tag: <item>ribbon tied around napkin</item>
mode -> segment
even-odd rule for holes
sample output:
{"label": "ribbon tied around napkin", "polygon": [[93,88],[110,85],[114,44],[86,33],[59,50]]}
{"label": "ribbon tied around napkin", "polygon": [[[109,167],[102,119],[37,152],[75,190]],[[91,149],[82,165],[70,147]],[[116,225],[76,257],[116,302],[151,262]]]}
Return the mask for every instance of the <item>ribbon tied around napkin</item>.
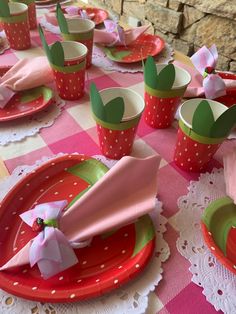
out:
{"label": "ribbon tied around napkin", "polygon": [[212,45],[209,49],[205,46],[199,49],[191,58],[191,60],[197,70],[199,71],[203,78],[203,85],[205,96],[206,98],[211,99],[218,98],[218,97],[226,95],[226,86],[223,79],[215,72],[215,69],[218,58],[218,53],[215,45]]}
{"label": "ribbon tied around napkin", "polygon": [[27,211],[20,215],[21,219],[32,228],[40,233],[32,239],[10,259],[7,263],[0,267],[0,271],[14,267],[29,264],[33,266],[37,263],[43,278],[46,279],[74,265],[78,262],[79,250],[76,255],[72,248],[80,248],[89,245],[93,237],[126,225],[133,222],[138,218],[146,214],[154,209],[157,190],[157,172],[160,160],[159,156],[155,155],[144,159],[139,159],[131,157],[124,157],[113,167],[85,193],[68,208],[66,208],[67,204],[64,200],[37,205],[34,209]]}

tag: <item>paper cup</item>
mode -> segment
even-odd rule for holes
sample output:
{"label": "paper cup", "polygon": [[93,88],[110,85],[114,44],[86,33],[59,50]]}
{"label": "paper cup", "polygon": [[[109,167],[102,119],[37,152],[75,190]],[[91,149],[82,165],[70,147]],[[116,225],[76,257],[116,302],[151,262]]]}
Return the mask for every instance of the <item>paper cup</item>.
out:
{"label": "paper cup", "polygon": [[1,21],[3,27],[6,34],[7,39],[11,48],[17,50],[23,50],[31,48],[30,34],[28,16],[28,8],[26,4],[20,3],[8,2],[11,16],[9,17],[0,17],[0,23]]}
{"label": "paper cup", "polygon": [[123,97],[125,105],[125,109],[124,116],[121,123],[117,124],[114,124],[102,121],[94,116],[97,125],[97,129],[100,147],[102,154],[107,157],[113,159],[119,159],[131,153],[134,140],[138,124],[145,106],[143,98],[137,93],[130,89],[120,88],[110,88],[99,91],[104,104],[113,99],[117,97]]}
{"label": "paper cup", "polygon": [[69,30],[69,34],[66,34],[62,33],[62,36],[64,40],[69,40],[78,42],[82,43],[87,47],[88,51],[86,62],[86,68],[88,68],[91,66],[92,62],[93,39],[94,33],[95,24],[93,21],[86,19],[78,18],[74,18],[72,19],[67,19],[68,28]]}
{"label": "paper cup", "polygon": [[69,41],[62,42],[62,44],[65,56],[65,63],[63,67],[61,67],[51,64],[53,71],[55,79],[58,92],[60,97],[66,100],[76,100],[80,98],[84,95],[85,77],[86,58],[87,54],[87,48],[83,44],[75,42]]}
{"label": "paper cup", "polygon": [[35,0],[10,0],[13,2],[23,3],[27,5],[28,7],[28,16],[30,28],[32,30],[37,28],[37,24],[36,9]]}
{"label": "paper cup", "polygon": [[[175,114],[178,107],[180,105],[181,99],[184,94],[187,87],[191,80],[190,74],[185,70],[178,67],[174,65],[176,73],[175,81],[171,90],[164,91],[153,89],[145,84],[145,100],[146,108],[145,106],[144,116],[145,122],[149,125],[154,128],[167,128],[173,123]],[[167,64],[160,64],[156,65],[158,74]]]}
{"label": "paper cup", "polygon": [[[174,155],[174,161],[178,167],[186,171],[193,172],[199,172],[204,171],[207,165],[214,155],[218,149],[225,138],[210,138],[203,136],[199,135],[192,130],[192,121],[193,115],[198,105],[203,99],[192,99],[185,102],[181,105],[179,113],[180,115],[179,126],[176,145]],[[228,108],[220,103],[212,100],[207,100],[211,106],[215,120]]]}

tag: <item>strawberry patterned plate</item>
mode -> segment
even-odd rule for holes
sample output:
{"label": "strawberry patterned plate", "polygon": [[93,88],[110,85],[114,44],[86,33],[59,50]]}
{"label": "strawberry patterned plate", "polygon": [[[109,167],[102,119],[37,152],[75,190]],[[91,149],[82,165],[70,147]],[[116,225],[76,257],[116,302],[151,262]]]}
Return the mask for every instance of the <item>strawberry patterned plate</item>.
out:
{"label": "strawberry patterned plate", "polygon": [[161,52],[165,45],[164,40],[158,36],[149,34],[141,34],[134,42],[127,46],[103,47],[99,46],[104,52],[109,59],[116,62],[125,63],[132,63],[141,61],[146,59],[149,55],[154,56]]}
{"label": "strawberry patterned plate", "polygon": [[[215,100],[220,102],[229,107],[236,104],[236,88],[232,88],[234,89],[230,89],[226,90],[226,95],[224,96],[222,96],[216,99]],[[224,79],[236,80],[236,74],[232,73],[222,72],[218,72],[220,76]]]}
{"label": "strawberry patterned plate", "polygon": [[27,116],[35,113],[44,109],[48,106],[54,102],[54,98],[53,91],[49,87],[41,86],[36,88],[20,92],[18,92],[14,95],[3,109],[0,109],[0,122],[3,122],[13,120]]}
{"label": "strawberry patterned plate", "polygon": [[236,206],[233,202],[231,198],[227,197],[223,197],[211,203],[205,210],[202,217],[202,231],[204,239],[207,245],[211,251],[213,255],[217,258],[219,262],[236,275]]}
{"label": "strawberry patterned plate", "polygon": [[[75,250],[78,257],[79,263],[67,270],[47,280],[43,280],[36,265],[32,268],[28,265],[5,271],[0,272],[0,288],[14,295],[35,301],[61,303],[77,301],[99,296],[118,287],[132,279],[142,271],[149,261],[155,247],[155,231],[150,217],[147,215],[142,217],[133,223],[109,233],[94,237],[89,247]],[[65,199],[69,201],[70,205],[107,172],[108,168],[98,160],[82,155],[66,155],[52,159],[27,175],[10,191],[0,205],[0,265],[2,265],[20,250],[34,235],[33,231],[20,219],[19,215],[37,204]]]}
{"label": "strawberry patterned plate", "polygon": [[[87,8],[82,8],[82,10],[86,12],[86,13],[89,17],[95,24],[96,25],[98,25],[104,22],[109,16],[108,12],[102,9],[98,8],[95,8],[89,7]],[[49,13],[45,14],[47,22],[55,26],[59,26],[58,25],[57,19],[55,14],[56,12],[55,8],[52,8]],[[63,13],[66,14],[66,7],[65,7],[63,8],[62,9]],[[80,9],[78,6],[78,19],[80,16]],[[69,15],[67,15],[68,17],[69,19]]]}

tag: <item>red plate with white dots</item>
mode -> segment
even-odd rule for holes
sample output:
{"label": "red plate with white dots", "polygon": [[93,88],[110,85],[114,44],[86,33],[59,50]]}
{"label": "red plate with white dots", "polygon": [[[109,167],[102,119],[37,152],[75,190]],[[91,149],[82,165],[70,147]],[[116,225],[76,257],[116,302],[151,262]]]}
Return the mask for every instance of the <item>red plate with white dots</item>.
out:
{"label": "red plate with white dots", "polygon": [[131,63],[138,62],[144,60],[149,56],[154,56],[161,52],[165,45],[164,40],[158,36],[149,34],[141,34],[137,39],[128,46],[106,47],[101,47],[105,53],[107,57],[113,61],[123,63]]}
{"label": "red plate with white dots", "polygon": [[48,106],[54,102],[53,96],[53,91],[49,87],[41,86],[36,88],[20,92],[18,92],[14,95],[3,109],[0,108],[0,122],[3,122],[18,119],[30,115],[34,114],[44,109]]}
{"label": "red plate with white dots", "polygon": [[[90,7],[86,8],[82,8],[93,22],[96,24],[94,25],[98,25],[104,22],[109,16],[108,12],[102,9],[98,8],[95,8]],[[54,7],[50,12],[45,15],[48,22],[55,26],[59,25],[58,24],[56,16],[56,10]],[[66,14],[66,7],[65,7],[63,8],[62,9],[63,13]],[[78,7],[78,19],[80,16],[80,9],[82,9]]]}
{"label": "red plate with white dots", "polygon": [[[220,98],[214,99],[214,100],[218,101],[229,107],[236,104],[236,87],[232,89],[227,89],[226,91],[226,95],[224,96],[218,97]],[[220,76],[224,79],[236,80],[236,74],[232,73],[222,72],[218,72]]]}
{"label": "red plate with white dots", "polygon": [[[155,246],[155,233],[151,218],[147,215],[142,217],[135,223],[126,226],[109,233],[94,237],[90,246],[75,251],[79,259],[79,263],[67,270],[47,280],[42,279],[36,265],[32,268],[28,265],[5,271],[0,272],[0,288],[12,294],[28,299],[43,302],[73,302],[99,296],[116,288],[129,281],[141,272],[150,260]],[[66,155],[51,160],[24,177],[8,194],[2,202],[0,208],[0,265],[4,264],[14,255],[31,239],[36,235],[19,217],[21,213],[33,207],[38,203],[67,199],[71,203],[80,196],[82,192],[92,185],[108,171],[107,167],[97,160],[81,155]]]}

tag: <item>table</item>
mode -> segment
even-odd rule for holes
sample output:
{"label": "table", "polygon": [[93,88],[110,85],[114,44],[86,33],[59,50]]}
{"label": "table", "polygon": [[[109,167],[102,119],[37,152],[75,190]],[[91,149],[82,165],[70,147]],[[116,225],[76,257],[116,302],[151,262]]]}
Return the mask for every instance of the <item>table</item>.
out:
{"label": "table", "polygon": [[[84,97],[78,101],[66,103],[65,109],[52,127],[46,128],[35,136],[18,143],[12,143],[4,147],[0,147],[0,155],[10,173],[18,166],[25,164],[30,165],[43,156],[51,156],[60,152],[67,153],[79,152],[88,155],[100,154],[99,146],[96,131],[95,123],[90,114],[88,92]],[[188,270],[189,264],[178,252],[176,248],[177,231],[169,224],[165,237],[171,249],[171,255],[168,261],[163,265],[164,271],[162,281],[150,298],[150,306],[147,313],[159,313],[163,314],[170,313],[206,313],[210,314],[216,312],[201,293],[201,289],[191,282],[191,275]],[[175,143],[177,125],[176,121],[171,128],[160,130],[152,129],[141,120],[134,145],[132,156],[141,157],[158,154],[162,157],[159,173],[159,185],[158,198],[163,202],[164,214],[170,222],[178,211],[177,200],[180,196],[186,194],[190,180],[196,180],[199,175],[184,172],[177,168],[173,162],[173,154]],[[143,95],[143,74],[138,74],[107,72],[102,69],[91,67],[88,72],[90,81],[86,83],[87,90],[91,80],[95,82],[99,89],[111,87],[128,87]],[[43,52],[37,31],[32,31],[32,49],[25,51],[9,51],[0,57],[0,65],[14,65],[19,58],[41,56]],[[235,145],[235,141],[226,141],[216,154],[208,169],[210,171],[215,167],[221,167],[223,155]],[[46,33],[47,40],[51,43],[58,39],[57,35]],[[189,62],[188,58],[176,52],[176,59]],[[3,177],[8,173],[2,172]]]}

